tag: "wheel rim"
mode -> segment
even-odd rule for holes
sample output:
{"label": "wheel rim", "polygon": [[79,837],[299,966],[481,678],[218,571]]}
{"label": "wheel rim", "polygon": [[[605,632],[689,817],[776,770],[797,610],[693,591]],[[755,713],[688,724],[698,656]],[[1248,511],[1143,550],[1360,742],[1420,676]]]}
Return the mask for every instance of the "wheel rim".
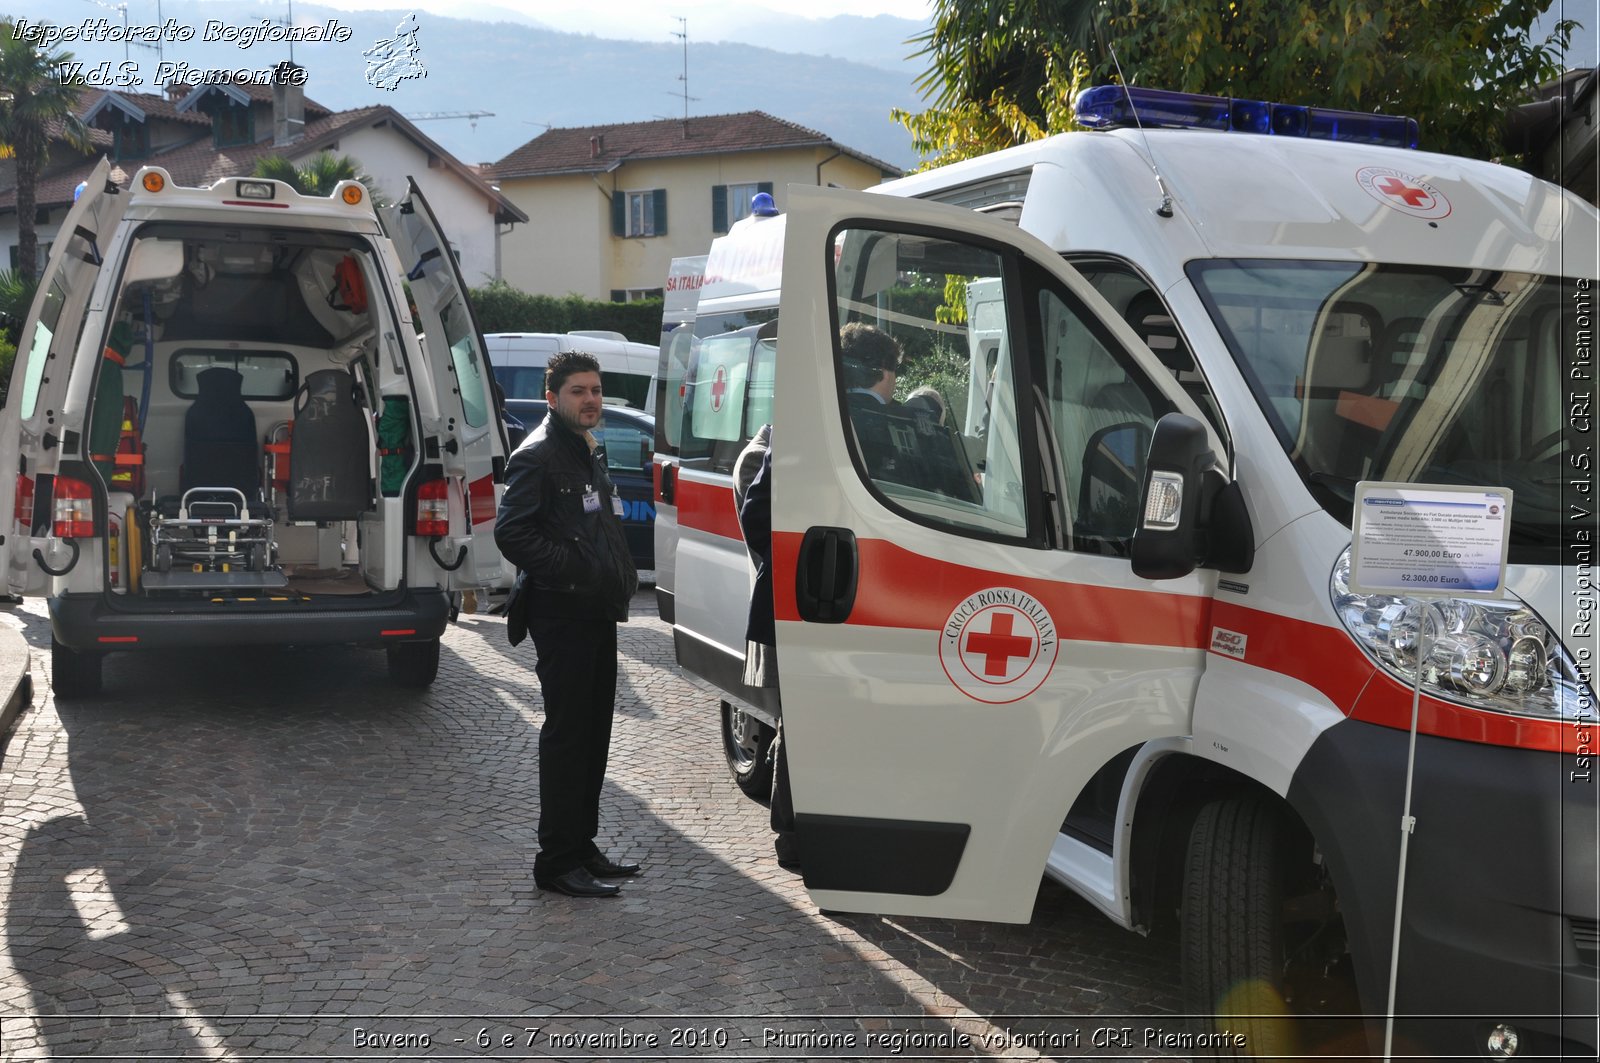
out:
{"label": "wheel rim", "polygon": [[732,707],[729,714],[728,733],[728,748],[736,769],[742,773],[754,768],[759,750],[759,723],[742,709],[737,707]]}

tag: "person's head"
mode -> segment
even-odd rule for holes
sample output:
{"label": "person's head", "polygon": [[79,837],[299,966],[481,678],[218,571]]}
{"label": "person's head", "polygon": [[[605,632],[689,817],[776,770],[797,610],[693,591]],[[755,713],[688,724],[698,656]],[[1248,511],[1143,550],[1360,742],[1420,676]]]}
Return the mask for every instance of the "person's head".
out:
{"label": "person's head", "polygon": [[602,386],[598,361],[591,355],[580,352],[558,352],[548,360],[545,373],[546,399],[551,413],[557,416],[572,431],[580,433],[595,428],[602,416]]}
{"label": "person's head", "polygon": [[847,387],[870,389],[886,401],[892,398],[902,354],[900,346],[891,336],[876,327],[858,322],[853,322],[841,328],[839,340]]}
{"label": "person's head", "polygon": [[932,386],[923,386],[914,390],[906,399],[904,405],[919,414],[928,416],[934,423],[943,425],[946,415],[946,408],[943,396]]}

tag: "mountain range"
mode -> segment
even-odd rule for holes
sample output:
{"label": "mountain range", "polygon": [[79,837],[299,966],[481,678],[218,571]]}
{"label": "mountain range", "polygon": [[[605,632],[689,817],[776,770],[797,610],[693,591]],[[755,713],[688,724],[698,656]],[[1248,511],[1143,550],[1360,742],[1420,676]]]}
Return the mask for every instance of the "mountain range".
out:
{"label": "mountain range", "polygon": [[[407,116],[488,111],[489,117],[419,119],[422,130],[466,163],[496,161],[547,129],[679,117],[685,110],[685,48],[667,33],[678,24],[663,14],[663,44],[555,31],[524,21],[483,22],[416,12],[416,55],[427,74],[387,90],[368,84],[366,50],[393,37],[409,11],[346,11],[310,4],[294,4],[295,26],[335,24],[349,39],[316,43],[272,41],[206,40],[208,24],[256,30],[283,19],[284,4],[225,0],[136,4],[128,22],[135,26],[165,23],[194,29],[192,39],[153,48],[119,42],[64,41],[54,50],[71,52],[77,61],[133,63],[144,82],[129,91],[154,92],[158,61],[187,63],[190,69],[267,69],[289,56],[308,70],[307,95],[334,110],[388,103]],[[688,113],[705,115],[760,110],[821,132],[840,143],[905,169],[916,163],[908,132],[890,118],[891,108],[920,108],[913,82],[927,64],[907,58],[918,47],[907,40],[926,27],[907,19],[843,16],[820,21],[781,16],[762,25],[762,36],[783,43],[784,50],[731,42],[687,43]],[[5,5],[14,16],[76,28],[102,18],[113,27],[123,23],[112,3],[12,0]]]}

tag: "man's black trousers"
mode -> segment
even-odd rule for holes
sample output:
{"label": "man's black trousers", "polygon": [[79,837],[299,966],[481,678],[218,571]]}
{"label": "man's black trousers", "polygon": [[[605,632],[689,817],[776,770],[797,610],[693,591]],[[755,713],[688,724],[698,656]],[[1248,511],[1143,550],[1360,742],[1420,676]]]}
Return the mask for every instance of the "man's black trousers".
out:
{"label": "man's black trousers", "polygon": [[545,715],[539,742],[540,812],[538,831],[540,850],[535,859],[535,877],[544,880],[569,872],[599,851],[593,842],[599,830],[599,803],[606,769],[613,718],[617,671],[617,626],[613,620],[529,619],[529,631],[537,653],[536,673],[540,681]]}

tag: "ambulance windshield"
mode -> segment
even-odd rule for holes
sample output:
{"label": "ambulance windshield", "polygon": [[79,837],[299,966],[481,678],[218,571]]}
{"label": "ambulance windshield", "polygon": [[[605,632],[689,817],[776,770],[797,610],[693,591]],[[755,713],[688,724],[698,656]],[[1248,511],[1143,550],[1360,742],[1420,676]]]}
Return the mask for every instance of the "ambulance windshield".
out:
{"label": "ambulance windshield", "polygon": [[1563,401],[1565,379],[1579,353],[1570,341],[1563,343],[1562,311],[1571,304],[1577,282],[1528,274],[1436,267],[1289,261],[1204,261],[1191,263],[1189,273],[1272,427],[1321,506],[1348,525],[1354,486],[1361,479],[1510,487],[1516,498],[1510,561],[1525,563],[1557,563],[1563,470],[1574,435]]}

